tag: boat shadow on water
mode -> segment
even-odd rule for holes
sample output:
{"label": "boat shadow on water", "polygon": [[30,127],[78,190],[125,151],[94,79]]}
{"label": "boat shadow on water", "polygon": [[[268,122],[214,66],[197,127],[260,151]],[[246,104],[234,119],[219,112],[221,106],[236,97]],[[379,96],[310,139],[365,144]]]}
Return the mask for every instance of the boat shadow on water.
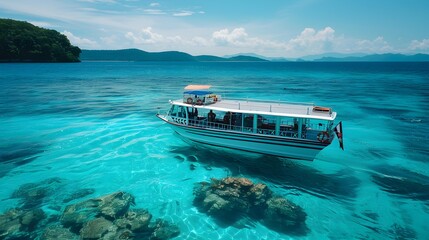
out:
{"label": "boat shadow on water", "polygon": [[331,199],[338,201],[352,201],[356,196],[357,188],[359,187],[360,181],[345,170],[331,174],[327,174],[298,162],[293,160],[261,155],[243,155],[237,152],[226,150],[213,150],[206,148],[199,148],[191,147],[180,147],[170,150],[178,159],[190,162],[191,170],[198,169],[195,167],[199,164],[206,169],[217,168],[223,168],[232,176],[239,176],[241,175],[258,178],[262,180],[273,184],[277,187],[288,190],[293,194],[307,193],[320,198]]}
{"label": "boat shadow on water", "polygon": [[4,177],[9,172],[15,168],[29,163],[33,161],[39,157],[44,151],[45,146],[41,144],[37,143],[28,143],[25,142],[21,143],[11,143],[4,146],[0,146],[0,178]]}
{"label": "boat shadow on water", "polygon": [[374,167],[375,172],[371,173],[371,180],[376,184],[384,191],[390,194],[392,194],[398,197],[420,201],[426,205],[428,211],[429,213],[429,177],[409,170],[401,167],[389,166],[382,165]]}

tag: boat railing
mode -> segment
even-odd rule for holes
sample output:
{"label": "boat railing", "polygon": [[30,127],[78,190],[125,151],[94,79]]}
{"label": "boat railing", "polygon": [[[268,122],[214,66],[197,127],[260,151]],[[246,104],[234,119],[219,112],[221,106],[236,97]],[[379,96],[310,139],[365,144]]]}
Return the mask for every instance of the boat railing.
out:
{"label": "boat railing", "polygon": [[[276,131],[273,129],[259,128],[258,127],[254,133],[253,128],[253,127],[240,126],[222,123],[218,121],[211,122],[206,119],[196,120],[198,119],[191,119],[188,121],[188,125],[197,127],[213,129],[224,130],[234,131],[238,132],[253,133],[265,135],[269,135],[276,136]],[[278,136],[293,138],[298,138],[298,132],[295,130],[287,128],[288,129],[284,129],[280,130]],[[305,133],[303,134],[302,134],[301,138],[305,139],[306,137]]]}
{"label": "boat railing", "polygon": [[252,102],[270,103],[277,104],[282,104],[299,105],[305,105],[312,106],[316,105],[314,103],[306,102],[296,102],[286,101],[274,100],[276,101],[270,100],[255,99],[241,98],[234,98],[229,100],[235,100],[247,102],[251,103]]}
{"label": "boat railing", "polygon": [[[279,130],[278,135],[276,134],[276,130],[272,127],[258,127],[255,132],[253,127],[233,125],[231,124],[226,124],[222,122],[218,119],[215,121],[211,122],[206,118],[195,119],[191,119],[187,120],[186,118],[178,117],[171,117],[171,120],[179,124],[183,125],[187,125],[204,128],[223,130],[233,131],[240,132],[261,134],[266,135],[278,136],[292,138],[299,138],[297,129],[292,126],[294,125],[281,125]],[[301,136],[302,139],[317,140],[317,136],[320,132],[325,131],[327,125],[317,124],[310,124],[307,126],[303,126]]]}
{"label": "boat railing", "polygon": [[[288,112],[296,112],[298,103],[291,103],[287,104],[278,102],[271,102],[237,101],[231,101],[227,102],[225,101],[221,103],[223,108],[232,109],[242,110],[246,111],[269,112],[279,112],[283,113]],[[308,103],[301,103],[299,109],[303,105],[307,107],[306,112],[307,116],[308,115],[312,114],[313,105]]]}
{"label": "boat railing", "polygon": [[178,117],[176,117],[170,116],[172,121],[173,121],[179,124],[186,125],[188,124],[188,122],[186,118]]}

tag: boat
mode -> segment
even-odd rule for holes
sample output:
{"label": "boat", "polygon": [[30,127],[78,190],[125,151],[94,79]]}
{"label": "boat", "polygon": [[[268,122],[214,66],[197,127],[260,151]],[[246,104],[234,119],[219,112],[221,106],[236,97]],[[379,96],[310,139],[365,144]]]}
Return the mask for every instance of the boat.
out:
{"label": "boat", "polygon": [[334,124],[337,114],[331,108],[318,106],[311,103],[296,103],[288,102],[222,98],[222,95],[213,92],[210,85],[189,85],[184,88],[183,98],[169,101],[171,106],[166,114],[157,114],[157,117],[165,122],[181,137],[186,141],[201,146],[210,146],[226,148],[296,160],[305,160],[312,161],[320,151],[331,144],[336,135],[339,140],[341,149],[343,149],[342,123],[340,121],[334,128]]}

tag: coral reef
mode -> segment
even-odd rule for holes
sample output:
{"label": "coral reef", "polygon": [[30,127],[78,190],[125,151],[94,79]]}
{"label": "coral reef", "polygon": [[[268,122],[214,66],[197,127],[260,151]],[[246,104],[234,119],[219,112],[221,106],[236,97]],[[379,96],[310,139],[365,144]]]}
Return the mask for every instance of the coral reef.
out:
{"label": "coral reef", "polygon": [[306,214],[303,209],[286,199],[278,196],[274,196],[273,192],[264,184],[259,183],[255,184],[250,180],[246,178],[227,177],[222,179],[211,179],[211,183],[203,182],[196,185],[194,189],[194,204],[202,211],[218,219],[229,222],[231,224],[247,216],[261,221],[267,226],[276,230],[286,232],[293,229],[305,227]]}
{"label": "coral reef", "polygon": [[18,208],[11,209],[0,215],[0,239],[39,239],[43,240],[60,239],[151,239],[160,240],[174,238],[180,234],[180,229],[174,224],[162,219],[157,219],[151,223],[152,215],[147,209],[130,208],[135,205],[133,194],[120,191],[99,197],[78,202],[75,200],[94,193],[94,189],[79,189],[54,201],[54,202],[71,203],[63,208],[55,205],[48,205],[47,211],[53,210],[57,213],[46,214],[40,207],[47,206],[45,202],[53,202],[46,200],[49,196],[54,199],[54,192],[64,186],[64,179],[52,178],[35,183],[22,184],[10,197],[20,199]]}

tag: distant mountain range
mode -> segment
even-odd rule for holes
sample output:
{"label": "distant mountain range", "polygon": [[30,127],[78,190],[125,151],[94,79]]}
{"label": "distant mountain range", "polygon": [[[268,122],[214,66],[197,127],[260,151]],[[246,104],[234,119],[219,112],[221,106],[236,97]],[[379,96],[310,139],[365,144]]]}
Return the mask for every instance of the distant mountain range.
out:
{"label": "distant mountain range", "polygon": [[429,60],[429,55],[427,54],[403,55],[405,54],[393,54],[390,53],[386,54],[375,54],[357,57],[352,57],[354,56],[348,57],[339,58],[333,57],[323,57],[313,61],[328,62],[428,62]]}
{"label": "distant mountain range", "polygon": [[240,55],[243,56],[249,56],[256,57],[270,61],[277,62],[341,62],[429,62],[429,54],[417,54],[413,55],[397,54],[388,53],[384,54],[370,54],[370,55],[362,53],[342,54],[344,53],[326,53],[315,55],[310,55],[297,58],[268,57],[262,56],[257,54],[249,53],[239,53],[241,54],[223,56],[226,57],[232,57]]}
{"label": "distant mountain range", "polygon": [[417,54],[413,55],[395,54],[390,53],[384,54],[376,54],[366,55],[362,53],[350,54],[332,53],[328,53],[317,55],[306,56],[298,59],[288,58],[271,58],[251,53],[245,53],[221,57],[209,55],[205,55],[193,56],[187,53],[177,51],[155,52],[148,52],[137,49],[125,49],[121,50],[82,50],[80,57],[80,61],[161,61],[184,62],[264,62],[268,61],[279,62],[291,61],[302,62],[310,61],[315,62],[429,62],[429,54]]}
{"label": "distant mountain range", "polygon": [[236,56],[228,58],[207,55],[193,56],[187,53],[177,51],[155,52],[148,52],[137,49],[124,49],[122,50],[82,50],[80,57],[81,61],[161,61],[184,62],[266,62],[267,60],[255,57],[249,56]]}

